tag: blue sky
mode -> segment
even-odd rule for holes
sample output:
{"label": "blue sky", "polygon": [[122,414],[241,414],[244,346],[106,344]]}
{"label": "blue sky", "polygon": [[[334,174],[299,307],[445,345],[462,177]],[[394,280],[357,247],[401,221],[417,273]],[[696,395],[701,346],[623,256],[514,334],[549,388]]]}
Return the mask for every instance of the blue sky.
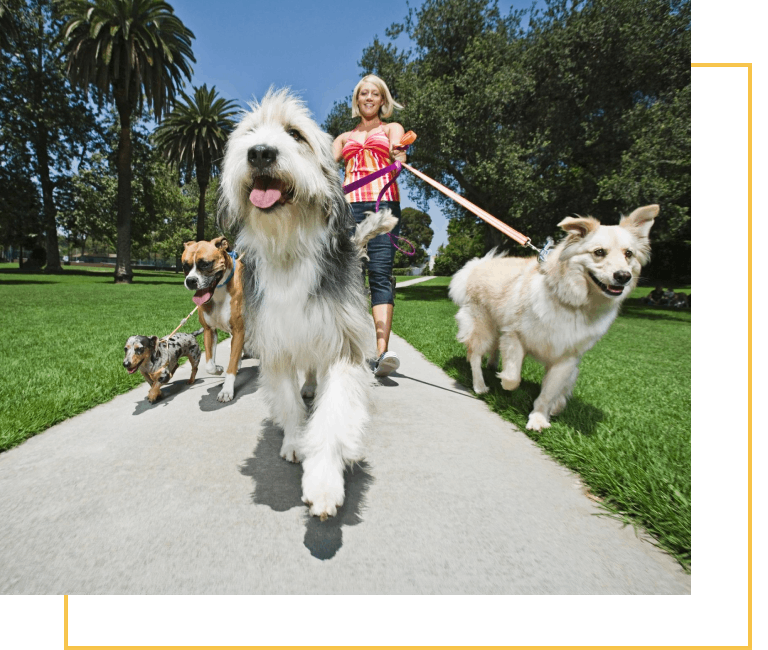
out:
{"label": "blue sky", "polygon": [[[409,11],[405,0],[393,0],[376,4],[336,0],[325,2],[296,1],[274,2],[235,0],[169,0],[176,14],[195,35],[193,50],[196,60],[192,85],[215,86],[220,94],[243,105],[255,97],[260,98],[270,86],[289,86],[302,97],[318,122],[322,123],[335,102],[350,95],[360,76],[358,62],[365,47],[371,44],[376,35],[386,42],[385,29],[394,22],[401,22]],[[446,220],[433,202],[429,209],[435,234],[430,251],[435,252],[438,246],[447,242]],[[506,11],[510,5],[529,6],[529,2],[506,1],[499,4]],[[416,207],[403,191],[402,207]],[[417,7],[422,3],[415,0],[411,4]]]}

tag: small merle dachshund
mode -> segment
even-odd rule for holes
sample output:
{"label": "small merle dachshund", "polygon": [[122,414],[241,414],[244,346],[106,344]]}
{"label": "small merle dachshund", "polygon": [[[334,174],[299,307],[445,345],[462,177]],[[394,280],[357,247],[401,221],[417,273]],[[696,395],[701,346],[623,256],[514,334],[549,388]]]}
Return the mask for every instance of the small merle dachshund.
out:
{"label": "small merle dachshund", "polygon": [[128,338],[124,347],[125,355],[123,365],[130,375],[139,370],[151,387],[148,396],[149,402],[153,403],[161,397],[161,386],[169,382],[178,367],[180,358],[185,356],[191,361],[192,371],[188,384],[194,383],[195,378],[201,356],[201,352],[196,337],[203,332],[202,328],[192,333],[181,333],[172,335],[166,340],[160,341],[157,336],[149,337],[136,335]]}

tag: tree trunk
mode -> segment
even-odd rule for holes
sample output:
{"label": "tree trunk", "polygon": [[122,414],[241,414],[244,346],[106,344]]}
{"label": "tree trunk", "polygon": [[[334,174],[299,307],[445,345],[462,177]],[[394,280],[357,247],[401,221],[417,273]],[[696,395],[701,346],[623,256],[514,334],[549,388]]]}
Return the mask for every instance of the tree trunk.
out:
{"label": "tree trunk", "polygon": [[[37,165],[37,172],[43,196],[43,209],[46,239],[46,265],[44,269],[46,273],[61,273],[62,269],[58,246],[58,236],[56,222],[56,208],[54,204],[53,193],[54,186],[51,178],[49,165],[48,134],[44,119],[36,121],[33,146]],[[32,93],[34,105],[36,109],[35,114],[39,115],[42,110],[43,100],[42,96],[43,90],[44,47],[41,45],[45,40],[42,14],[38,20],[38,43],[36,63],[33,73],[34,85]]]}
{"label": "tree trunk", "polygon": [[62,269],[58,243],[58,236],[56,220],[56,208],[53,195],[54,185],[50,177],[49,163],[47,145],[47,135],[42,128],[38,135],[38,139],[35,144],[38,167],[38,176],[42,190],[44,219],[46,236],[46,265],[44,271],[48,273],[61,273]]}
{"label": "tree trunk", "polygon": [[207,181],[203,182],[198,177],[199,192],[199,196],[197,220],[197,241],[205,240],[206,203],[206,194],[208,185]]}
{"label": "tree trunk", "polygon": [[132,151],[130,118],[131,108],[128,102],[122,97],[123,93],[117,91],[116,96],[116,102],[120,123],[120,133],[117,154],[118,187],[117,196],[117,229],[116,264],[114,276],[115,283],[131,283],[133,275],[131,268],[131,225],[132,193],[131,189],[132,173],[131,163]]}

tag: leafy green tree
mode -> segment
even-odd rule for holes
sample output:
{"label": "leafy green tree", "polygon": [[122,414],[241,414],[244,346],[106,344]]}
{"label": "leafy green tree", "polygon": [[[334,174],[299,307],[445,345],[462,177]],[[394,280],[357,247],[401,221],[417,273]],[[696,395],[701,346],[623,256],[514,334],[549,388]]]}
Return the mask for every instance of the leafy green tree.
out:
{"label": "leafy green tree", "polygon": [[[400,236],[406,239],[413,244],[415,251],[414,256],[408,256],[398,250],[395,255],[394,267],[401,268],[412,266],[419,266],[424,263],[427,258],[427,249],[431,244],[434,232],[431,226],[431,218],[427,213],[408,207],[401,210],[400,229]],[[411,251],[406,243],[397,243],[403,250]]]}
{"label": "leafy green tree", "polygon": [[171,6],[161,0],[63,0],[61,14],[67,21],[61,32],[69,75],[73,82],[87,91],[93,90],[100,105],[107,99],[115,104],[119,118],[120,134],[117,156],[118,180],[117,203],[117,259],[114,282],[127,283],[132,281],[131,260],[131,116],[143,113],[145,103],[156,119],[160,119],[183,84],[183,78],[191,79],[193,58],[191,43],[194,36],[174,13]]}
{"label": "leafy green tree", "polygon": [[[13,12],[13,29],[9,32],[13,42],[12,51],[0,53],[0,119],[4,145],[1,158],[13,157],[13,148],[20,152],[17,161],[23,158],[29,161],[28,178],[33,178],[41,197],[42,228],[39,234],[45,233],[46,273],[61,271],[56,218],[57,212],[57,195],[68,182],[73,164],[86,153],[97,129],[97,119],[93,111],[72,88],[66,77],[61,56],[61,47],[55,39],[61,24],[53,13],[53,3],[49,0],[31,0],[27,2],[14,2],[7,5]],[[26,179],[16,179],[25,186]]]}
{"label": "leafy green tree", "polygon": [[483,224],[472,215],[466,213],[462,216],[453,217],[449,222],[447,227],[448,239],[448,244],[439,248],[435,259],[433,271],[436,275],[449,276],[461,269],[467,261],[484,254],[484,231]]}
{"label": "leafy green tree", "polygon": [[14,11],[19,9],[20,3],[18,0],[12,3],[10,0],[0,0],[0,49],[11,50],[13,42],[17,36],[18,33]]}
{"label": "leafy green tree", "polygon": [[173,110],[168,114],[155,132],[156,140],[166,158],[184,172],[194,171],[199,189],[197,224],[197,241],[205,239],[206,205],[206,193],[212,176],[217,176],[219,169],[219,161],[223,159],[225,144],[234,127],[233,117],[239,110],[235,103],[217,96],[215,87],[208,90],[207,85],[194,89],[194,97],[183,93],[181,100],[175,102]]}
{"label": "leafy green tree", "polygon": [[[391,41],[404,31],[414,46],[405,53],[376,41],[362,53],[361,70],[382,75],[405,107],[398,120],[419,135],[409,157],[413,165],[538,242],[557,231],[556,224],[566,215],[576,212],[612,220],[646,202],[662,203],[662,222],[669,216],[670,221],[654,233],[654,242],[687,240],[690,215],[690,1],[677,0],[547,0],[543,8],[503,15],[493,0],[427,0],[387,32]],[[435,198],[446,213],[459,214],[449,201],[424,184],[407,177],[405,181],[422,200]],[[502,234],[483,224],[485,249],[506,242]]]}

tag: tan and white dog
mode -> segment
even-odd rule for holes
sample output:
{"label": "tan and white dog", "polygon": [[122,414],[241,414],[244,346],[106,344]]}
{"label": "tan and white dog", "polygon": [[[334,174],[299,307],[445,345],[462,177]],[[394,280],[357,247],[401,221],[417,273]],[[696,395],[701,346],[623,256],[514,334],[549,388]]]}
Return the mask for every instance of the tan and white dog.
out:
{"label": "tan and white dog", "polygon": [[219,329],[231,334],[232,338],[229,362],[223,385],[217,397],[221,403],[233,400],[235,377],[240,366],[245,336],[245,326],[243,316],[244,297],[243,286],[244,265],[229,253],[229,246],[226,238],[222,236],[209,241],[186,241],[182,259],[186,288],[195,292],[193,300],[198,306],[199,320],[204,329],[206,370],[209,374],[220,375],[225,370],[215,360]]}
{"label": "tan and white dog", "polygon": [[526,425],[528,429],[539,431],[550,426],[550,418],[563,410],[577,378],[581,357],[605,334],[617,315],[621,304],[637,285],[641,268],[650,258],[649,232],[659,211],[658,204],[637,209],[615,226],[605,226],[592,217],[566,218],[558,225],[568,234],[541,263],[534,257],[521,258],[498,256],[493,251],[484,257],[471,260],[450,281],[449,296],[460,308],[456,316],[459,327],[458,340],[465,344],[472,371],[473,389],[478,394],[488,392],[482,373],[482,355],[489,355],[488,367],[496,367],[500,351],[504,368],[498,373],[503,389],[514,390],[519,386],[524,358],[529,355],[546,366],[541,390]]}

